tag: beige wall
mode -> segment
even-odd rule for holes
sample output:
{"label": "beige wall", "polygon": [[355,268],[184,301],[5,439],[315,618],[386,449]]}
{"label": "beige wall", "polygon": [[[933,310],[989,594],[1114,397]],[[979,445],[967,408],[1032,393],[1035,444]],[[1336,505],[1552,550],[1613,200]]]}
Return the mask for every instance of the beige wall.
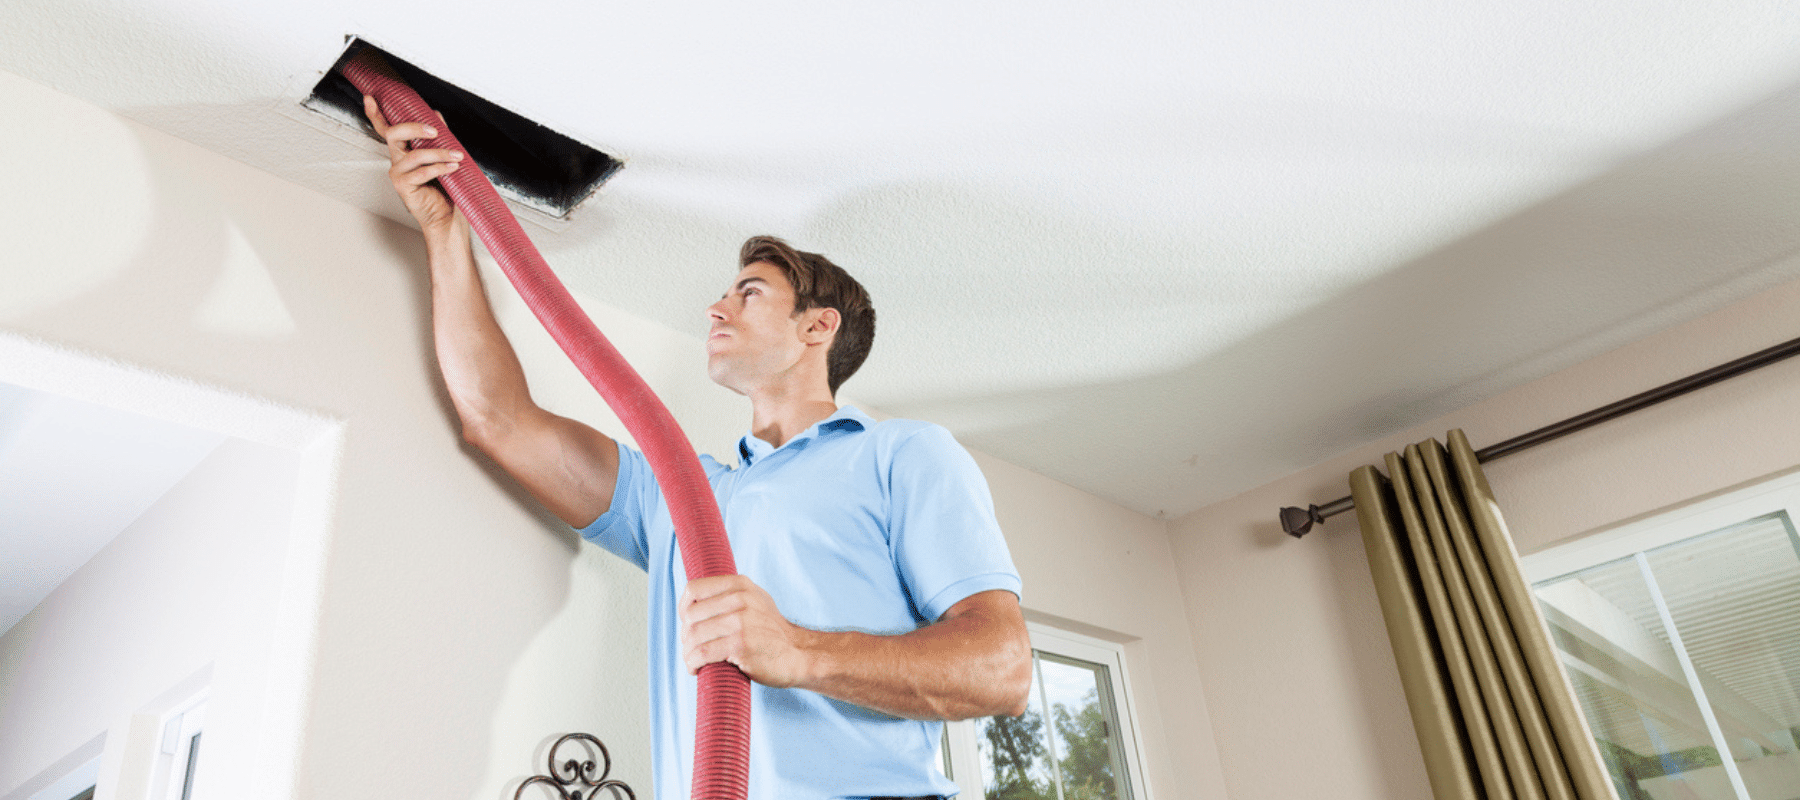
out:
{"label": "beige wall", "polygon": [[[0,199],[0,233],[10,248],[0,270],[0,331],[296,409],[342,424],[316,605],[303,609],[310,638],[289,663],[306,694],[305,713],[294,717],[299,764],[296,787],[263,786],[270,797],[500,796],[507,783],[540,768],[540,746],[558,732],[587,729],[609,743],[619,776],[650,798],[641,574],[550,522],[458,443],[430,356],[419,248],[410,230],[139,126],[22,79],[0,72],[0,152],[10,152],[8,190]],[[1157,796],[1182,797],[1220,782],[1192,645],[1163,525],[994,459],[981,458],[1027,585],[1027,606],[1040,618],[1059,617],[1127,643]],[[592,303],[600,325],[664,397],[701,449],[723,453],[744,427],[748,407],[704,379],[698,339]],[[544,404],[618,432],[612,417],[507,293],[500,310]],[[41,771],[54,747],[22,755],[14,774]],[[379,182],[382,169],[372,163],[344,165]],[[8,664],[42,655],[13,652]],[[70,732],[70,750],[89,740]]]}
{"label": "beige wall", "polygon": [[[1279,506],[1323,503],[1347,494],[1346,473],[1404,445],[1460,426],[1479,448],[1800,335],[1800,283],[1785,285],[1315,467],[1190,514],[1170,526],[1174,551],[1231,799],[1245,800],[1302,798],[1428,798],[1429,793],[1352,513],[1337,517],[1299,542],[1282,533],[1274,518]],[[1488,465],[1487,473],[1523,554],[1800,464],[1800,365],[1783,363]]]}

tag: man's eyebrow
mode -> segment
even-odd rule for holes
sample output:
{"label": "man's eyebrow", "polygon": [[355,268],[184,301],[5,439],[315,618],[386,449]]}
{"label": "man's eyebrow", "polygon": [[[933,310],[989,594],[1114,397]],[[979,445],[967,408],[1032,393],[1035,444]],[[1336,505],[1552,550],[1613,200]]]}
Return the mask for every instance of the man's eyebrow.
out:
{"label": "man's eyebrow", "polygon": [[[743,278],[732,287],[732,291],[740,291],[752,283],[757,283],[767,285],[767,281],[763,278],[755,276]],[[721,297],[730,295],[729,291]]]}

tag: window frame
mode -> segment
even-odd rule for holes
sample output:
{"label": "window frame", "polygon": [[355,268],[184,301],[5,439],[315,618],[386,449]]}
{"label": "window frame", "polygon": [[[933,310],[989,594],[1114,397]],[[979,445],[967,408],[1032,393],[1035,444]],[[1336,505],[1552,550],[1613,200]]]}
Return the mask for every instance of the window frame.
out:
{"label": "window frame", "polygon": [[1717,530],[1778,511],[1789,511],[1796,524],[1800,524],[1800,469],[1762,480],[1752,485],[1697,499],[1549,547],[1544,550],[1520,557],[1519,564],[1526,583],[1532,585]]}
{"label": "window frame", "polygon": [[[1038,652],[1099,664],[1106,668],[1112,696],[1112,707],[1117,719],[1112,721],[1125,774],[1124,789],[1131,800],[1151,800],[1144,767],[1145,759],[1136,711],[1136,704],[1123,645],[1032,621],[1026,621],[1034,656],[1033,661],[1035,673]],[[950,776],[960,789],[959,800],[985,800],[981,759],[974,720],[961,720],[945,724],[946,752]]]}

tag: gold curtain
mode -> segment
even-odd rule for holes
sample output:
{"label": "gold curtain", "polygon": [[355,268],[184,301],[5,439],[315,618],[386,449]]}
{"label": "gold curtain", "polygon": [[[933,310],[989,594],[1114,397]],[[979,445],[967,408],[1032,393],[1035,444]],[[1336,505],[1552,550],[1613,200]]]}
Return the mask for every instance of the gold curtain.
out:
{"label": "gold curtain", "polygon": [[1351,472],[1350,481],[1369,563],[1436,800],[1479,798],[1497,800],[1617,800],[1539,613],[1518,566],[1517,553],[1472,449],[1461,430],[1453,430],[1446,446],[1432,439],[1386,456],[1387,477],[1370,465]]}

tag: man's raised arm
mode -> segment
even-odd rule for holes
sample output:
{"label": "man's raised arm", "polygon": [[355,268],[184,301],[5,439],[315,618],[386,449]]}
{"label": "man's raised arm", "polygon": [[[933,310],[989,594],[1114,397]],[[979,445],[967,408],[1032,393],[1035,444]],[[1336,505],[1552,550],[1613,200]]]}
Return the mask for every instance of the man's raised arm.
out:
{"label": "man's raised arm", "polygon": [[556,516],[575,528],[589,525],[610,507],[618,468],[618,453],[614,441],[588,425],[546,411],[532,401],[518,357],[495,319],[474,260],[467,222],[434,181],[460,167],[461,153],[439,149],[409,149],[410,142],[436,135],[429,127],[411,122],[388,126],[374,100],[365,97],[365,110],[379,135],[387,142],[391,165],[388,177],[408,210],[421,225],[430,269],[434,342],[440,369],[460,420],[463,438],[494,460]]}

